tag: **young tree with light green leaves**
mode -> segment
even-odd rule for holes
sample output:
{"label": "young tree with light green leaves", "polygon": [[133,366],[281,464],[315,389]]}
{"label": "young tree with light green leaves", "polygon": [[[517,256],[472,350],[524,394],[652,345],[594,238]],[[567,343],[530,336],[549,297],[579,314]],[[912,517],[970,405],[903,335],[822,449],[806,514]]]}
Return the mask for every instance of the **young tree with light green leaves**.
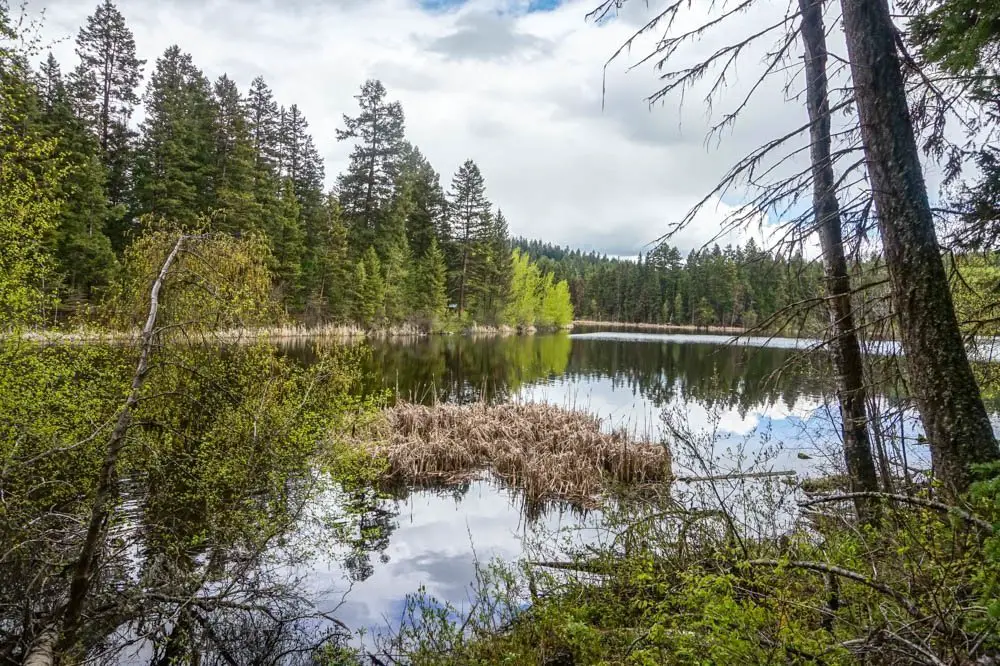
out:
{"label": "young tree with light green leaves", "polygon": [[43,308],[52,295],[52,259],[46,249],[46,238],[55,231],[61,206],[61,188],[66,171],[60,160],[58,140],[45,137],[39,129],[28,121],[35,105],[35,91],[30,82],[27,55],[17,48],[17,35],[10,23],[5,4],[0,3],[0,130],[0,323],[5,329],[40,320]]}

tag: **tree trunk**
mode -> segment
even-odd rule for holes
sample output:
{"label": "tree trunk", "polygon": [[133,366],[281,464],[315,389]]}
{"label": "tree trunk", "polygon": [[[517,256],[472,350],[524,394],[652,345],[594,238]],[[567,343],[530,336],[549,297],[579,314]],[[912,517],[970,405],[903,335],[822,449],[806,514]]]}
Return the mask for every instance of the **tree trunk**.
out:
{"label": "tree trunk", "polygon": [[962,493],[969,485],[969,463],[997,460],[1000,453],[964,348],[937,240],[907,102],[887,0],[841,0],[845,31],[863,143],[892,292],[909,378],[929,441],[935,473],[950,494]]}
{"label": "tree trunk", "polygon": [[73,566],[73,574],[66,608],[62,618],[63,628],[62,645],[71,645],[75,637],[103,545],[105,530],[116,485],[117,460],[125,444],[134,409],[138,403],[147,374],[155,336],[160,292],[169,270],[179,253],[186,237],[180,236],[165,261],[151,288],[148,316],[141,334],[141,351],[131,383],[129,395],[120,411],[109,439],[96,490],[84,542],[77,560]]}
{"label": "tree trunk", "polygon": [[[862,355],[855,329],[851,298],[851,287],[842,238],[842,225],[831,154],[831,122],[828,95],[826,42],[822,13],[823,0],[799,0],[802,36],[805,47],[805,68],[807,83],[807,105],[810,122],[810,154],[812,166],[814,214],[823,252],[828,307],[834,338],[831,346],[837,375],[845,461],[852,491],[876,492],[879,488],[869,435]],[[873,522],[877,517],[877,500],[865,497],[856,497],[855,506],[859,519],[865,522]]]}

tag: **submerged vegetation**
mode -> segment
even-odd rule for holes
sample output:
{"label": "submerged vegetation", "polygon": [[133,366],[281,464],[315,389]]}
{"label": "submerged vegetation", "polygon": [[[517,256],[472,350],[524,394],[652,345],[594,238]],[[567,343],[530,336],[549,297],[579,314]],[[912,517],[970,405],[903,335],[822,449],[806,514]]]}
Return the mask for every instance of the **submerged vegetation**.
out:
{"label": "submerged vegetation", "polygon": [[623,485],[635,489],[667,483],[671,477],[670,452],[663,444],[634,440],[625,431],[605,432],[600,419],[586,413],[540,403],[473,404],[464,406],[443,404],[427,406],[402,403],[388,409],[360,434],[362,445],[374,458],[386,461],[388,482],[416,486],[438,483],[446,485],[464,481],[488,470],[504,483],[522,491],[533,506],[559,499],[584,507],[595,507],[602,496]]}

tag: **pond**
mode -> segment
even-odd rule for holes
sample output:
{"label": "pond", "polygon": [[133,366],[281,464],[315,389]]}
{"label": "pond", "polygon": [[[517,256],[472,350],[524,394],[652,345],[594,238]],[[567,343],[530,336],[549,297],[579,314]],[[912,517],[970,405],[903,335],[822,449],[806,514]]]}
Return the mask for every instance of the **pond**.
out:
{"label": "pond", "polygon": [[[837,469],[840,458],[834,379],[825,352],[808,351],[811,341],[757,340],[752,344],[732,345],[722,336],[583,331],[571,334],[478,338],[447,336],[408,340],[373,340],[365,374],[365,391],[389,390],[400,399],[422,403],[524,400],[545,401],[600,415],[606,428],[625,428],[643,437],[668,440],[666,422],[693,433],[711,433],[712,473],[741,470],[752,464],[755,471],[793,471],[804,477]],[[352,628],[386,626],[399,617],[406,594],[422,587],[437,598],[460,606],[468,597],[476,563],[496,558],[513,561],[522,554],[525,541],[544,541],[563,526],[581,527],[597,519],[566,510],[552,510],[536,520],[527,520],[517,496],[484,479],[453,490],[416,491],[397,501],[382,501],[375,512],[365,509],[360,517],[353,549],[340,557],[317,561],[309,574],[326,607]],[[926,467],[928,451],[917,439],[920,431],[910,411],[899,408],[899,393],[887,388],[872,403],[894,420],[885,422],[896,454],[913,472]],[[297,341],[286,352],[306,364],[316,356],[318,341]],[[704,467],[674,450],[676,474],[700,476]]]}

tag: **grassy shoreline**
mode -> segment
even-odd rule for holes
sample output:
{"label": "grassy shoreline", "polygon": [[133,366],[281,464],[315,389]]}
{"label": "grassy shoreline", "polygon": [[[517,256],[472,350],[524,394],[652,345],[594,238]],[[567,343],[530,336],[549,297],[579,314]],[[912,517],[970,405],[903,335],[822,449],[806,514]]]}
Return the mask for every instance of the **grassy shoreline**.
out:
{"label": "grassy shoreline", "polygon": [[740,327],[718,326],[703,326],[625,322],[589,320],[578,319],[573,322],[574,327],[581,326],[612,329],[632,329],[648,331],[710,333],[741,335],[748,333],[747,329]]}
{"label": "grassy shoreline", "polygon": [[[202,337],[206,340],[222,342],[240,342],[266,338],[278,341],[285,340],[317,338],[358,339],[365,338],[418,338],[439,335],[496,336],[531,335],[537,333],[555,333],[572,327],[494,326],[475,324],[454,328],[430,329],[410,324],[405,324],[374,328],[348,324],[334,324],[319,326],[304,326],[296,324],[278,325],[277,326],[236,328],[205,333]],[[77,327],[65,329],[41,329],[24,331],[13,335],[23,340],[44,343],[72,343],[83,342],[126,343],[138,339],[140,331],[119,331],[94,327]],[[184,339],[190,339],[193,333],[186,331]],[[12,334],[0,334],[0,339]]]}

